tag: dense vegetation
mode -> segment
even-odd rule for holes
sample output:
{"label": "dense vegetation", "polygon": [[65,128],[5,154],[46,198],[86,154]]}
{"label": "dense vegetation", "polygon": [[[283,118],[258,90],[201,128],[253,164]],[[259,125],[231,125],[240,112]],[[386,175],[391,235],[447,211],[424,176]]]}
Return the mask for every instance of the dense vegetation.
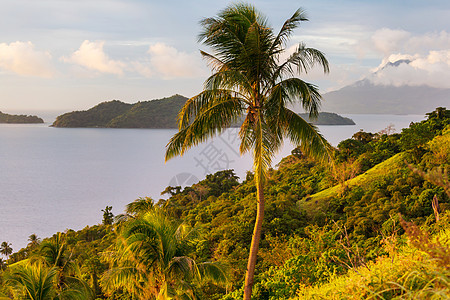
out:
{"label": "dense vegetation", "polygon": [[39,117],[30,115],[13,115],[0,112],[0,123],[15,123],[19,124],[38,123],[44,123],[43,119]]}
{"label": "dense vegetation", "polygon": [[102,103],[86,111],[77,111],[68,113],[58,116],[52,126],[57,127],[100,127],[123,128],[177,128],[177,114],[188,98],[179,95],[175,95],[170,97],[157,100],[138,102],[134,104],[129,104],[116,100]]}
{"label": "dense vegetation", "polygon": [[[352,138],[341,142],[335,151],[336,165],[334,169],[313,160],[296,149],[270,172],[265,193],[267,204],[253,298],[258,299],[409,299],[448,299],[450,295],[449,283],[450,269],[450,185],[448,178],[450,159],[450,111],[439,107],[425,121],[414,123],[400,133],[391,133],[387,130],[380,133],[357,132]],[[206,176],[204,180],[186,188],[168,187],[165,191],[169,197],[156,202],[149,198],[139,199],[129,204],[125,213],[112,218],[110,206],[103,210],[103,224],[87,227],[77,232],[69,230],[42,241],[32,234],[27,247],[13,254],[8,242],[1,243],[0,250],[5,259],[1,261],[0,295],[19,299],[24,290],[24,277],[47,286],[50,297],[61,295],[81,299],[137,299],[141,297],[166,299],[170,296],[180,299],[242,299],[243,280],[255,214],[256,190],[252,172],[241,182],[230,169]],[[160,251],[162,245],[170,250]]]}

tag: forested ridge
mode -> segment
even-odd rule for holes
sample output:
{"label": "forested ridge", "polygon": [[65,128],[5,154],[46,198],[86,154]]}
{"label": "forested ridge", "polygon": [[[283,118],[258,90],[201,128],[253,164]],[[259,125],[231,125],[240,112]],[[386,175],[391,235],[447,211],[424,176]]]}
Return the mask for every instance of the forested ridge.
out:
{"label": "forested ridge", "polygon": [[77,111],[68,113],[58,116],[52,126],[57,127],[98,127],[121,128],[177,128],[177,114],[188,98],[179,95],[175,95],[170,97],[166,98],[149,101],[141,101],[134,104],[130,104],[115,100],[101,103],[94,107],[86,111]]}
{"label": "forested ridge", "polygon": [[44,123],[43,119],[37,116],[31,115],[16,115],[8,114],[1,112],[0,113],[0,123],[22,124],[37,123]]}
{"label": "forested ridge", "polygon": [[[450,159],[450,110],[436,108],[423,122],[412,123],[400,133],[392,133],[391,127],[378,133],[356,132],[351,139],[343,140],[334,151],[335,165],[331,167],[313,160],[296,148],[270,172],[265,192],[266,211],[252,299],[393,299],[447,299],[450,295],[448,283],[450,274],[450,185],[448,178]],[[255,217],[256,190],[252,173],[248,172],[246,178],[239,179],[231,169],[214,173],[190,187],[167,187],[163,192],[168,199],[141,198],[129,204],[125,212],[114,217],[110,206],[104,209],[102,223],[79,231],[68,230],[41,241],[31,236],[27,248],[3,256],[0,295],[17,299],[24,291],[18,277],[32,274],[26,278],[50,277],[49,290],[54,296],[75,291],[84,299],[224,299],[242,299],[243,281]],[[6,254],[7,243],[0,248]]]}

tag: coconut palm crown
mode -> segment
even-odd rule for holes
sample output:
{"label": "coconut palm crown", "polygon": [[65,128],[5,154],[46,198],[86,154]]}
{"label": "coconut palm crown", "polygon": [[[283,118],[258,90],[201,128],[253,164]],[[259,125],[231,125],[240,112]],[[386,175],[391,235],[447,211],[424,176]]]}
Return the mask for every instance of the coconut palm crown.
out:
{"label": "coconut palm crown", "polygon": [[214,262],[206,262],[198,263],[192,258],[188,256],[190,249],[195,243],[195,231],[184,224],[180,224],[170,219],[161,209],[153,208],[148,211],[121,223],[117,244],[113,252],[105,253],[105,260],[109,262],[112,267],[102,278],[102,285],[107,293],[112,293],[121,289],[132,295],[133,299],[198,299],[195,284],[203,281],[209,281],[219,284],[225,284],[227,279],[222,266]]}
{"label": "coconut palm crown", "polygon": [[[186,150],[222,132],[234,122],[244,119],[239,131],[241,155],[251,151],[254,163],[255,181],[257,189],[257,214],[250,252],[245,285],[244,299],[250,299],[257,253],[261,232],[264,210],[264,198],[263,187],[274,156],[283,144],[284,137],[302,148],[303,153],[322,159],[330,159],[330,146],[313,125],[307,122],[288,107],[298,101],[311,117],[317,116],[319,110],[321,98],[317,87],[296,77],[300,73],[308,72],[313,66],[320,65],[325,73],[329,72],[328,63],[323,53],[315,49],[307,48],[303,43],[299,44],[294,52],[287,56],[286,47],[290,36],[302,21],[308,21],[304,12],[300,8],[284,24],[277,35],[269,25],[266,18],[250,4],[234,4],[221,11],[217,17],[207,18],[201,21],[203,29],[199,36],[199,41],[211,49],[211,53],[200,51],[214,72],[205,82],[203,91],[187,101],[179,114],[179,130],[171,139],[167,146],[166,161],[175,156],[184,154]],[[282,60],[285,55],[288,59]]]}

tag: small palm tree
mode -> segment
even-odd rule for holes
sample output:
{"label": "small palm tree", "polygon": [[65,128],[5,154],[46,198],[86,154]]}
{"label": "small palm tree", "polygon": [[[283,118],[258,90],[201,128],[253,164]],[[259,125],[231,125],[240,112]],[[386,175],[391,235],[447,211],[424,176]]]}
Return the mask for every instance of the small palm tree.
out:
{"label": "small palm tree", "polygon": [[27,265],[20,265],[11,270],[11,272],[6,274],[5,285],[11,289],[12,293],[20,297],[21,295],[26,299],[40,300],[49,299],[53,299],[56,295],[56,291],[54,287],[54,280],[57,273],[56,268],[46,269],[39,265],[35,265],[31,266]]}
{"label": "small palm tree", "polygon": [[69,253],[65,239],[63,234],[60,231],[57,235],[52,238],[41,243],[39,250],[34,259],[42,262],[48,267],[52,268],[56,268],[57,272],[57,285],[61,290],[66,283],[66,277],[74,267],[74,264],[72,258],[72,253]]}
{"label": "small palm tree", "polygon": [[313,125],[307,122],[287,107],[298,100],[311,117],[317,116],[321,98],[317,87],[296,77],[300,72],[306,72],[316,65],[322,66],[325,73],[329,71],[328,63],[324,55],[316,49],[307,48],[302,42],[286,60],[280,61],[289,37],[301,21],[308,21],[303,11],[298,9],[284,24],[277,35],[268,24],[266,18],[251,5],[237,4],[228,7],[219,13],[217,17],[204,19],[200,24],[204,27],[198,39],[213,50],[212,54],[200,51],[212,68],[214,73],[206,80],[204,91],[187,101],[179,114],[179,131],[171,139],[167,146],[166,161],[175,156],[184,154],[186,150],[220,133],[243,116],[245,117],[239,133],[241,154],[252,152],[257,192],[257,215],[251,244],[244,290],[244,299],[250,300],[264,213],[264,186],[273,157],[283,144],[283,139],[288,138],[300,147],[303,153],[327,160],[331,158],[330,146]]}
{"label": "small palm tree", "polygon": [[28,246],[33,249],[37,247],[40,243],[40,239],[37,235],[33,233],[34,234],[31,234],[28,238]]}
{"label": "small palm tree", "polygon": [[2,259],[0,257],[0,271],[5,270],[7,265],[6,266],[6,262]]}
{"label": "small palm tree", "polygon": [[130,219],[135,218],[148,212],[152,210],[154,206],[154,202],[152,198],[148,197],[143,197],[145,198],[139,198],[132,202],[126,205],[125,212],[125,214],[120,214],[115,217],[115,222],[120,225],[122,223]]}
{"label": "small palm tree", "polygon": [[12,244],[5,241],[1,243],[0,248],[0,253],[6,257],[7,260],[9,256],[11,253],[12,255],[13,250],[11,246],[11,245]]}
{"label": "small palm tree", "polygon": [[130,220],[122,225],[115,251],[111,253],[106,253],[105,257],[111,263],[112,267],[103,277],[101,283],[105,290],[110,293],[121,289],[131,294],[138,299],[197,299],[194,283],[206,278],[210,278],[213,282],[220,283],[225,281],[225,274],[217,263],[197,263],[188,255],[193,239],[193,231],[184,225],[180,225],[169,219],[164,213],[157,209],[153,209],[145,214]]}
{"label": "small palm tree", "polygon": [[47,300],[58,299],[66,299],[83,300],[94,299],[93,294],[87,285],[80,280],[74,278],[71,285],[67,286],[63,289],[58,289],[56,282],[58,271],[56,267],[48,268],[40,264],[20,264],[15,266],[6,273],[4,285],[8,288],[11,296],[15,299]]}

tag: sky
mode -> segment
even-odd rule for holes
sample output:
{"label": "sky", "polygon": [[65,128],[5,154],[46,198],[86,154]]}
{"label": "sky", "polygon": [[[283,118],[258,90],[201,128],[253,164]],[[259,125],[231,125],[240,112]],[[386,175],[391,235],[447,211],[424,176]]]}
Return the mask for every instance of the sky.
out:
{"label": "sky", "polygon": [[[191,97],[201,91],[205,80],[211,73],[198,50],[209,50],[196,40],[201,28],[199,22],[204,18],[216,16],[222,9],[235,2],[197,0],[189,1],[171,0],[161,1],[145,0],[0,0],[0,112],[62,111],[85,110],[101,102],[115,99],[130,103],[162,98],[177,94]],[[309,21],[303,22],[293,34],[286,51],[292,51],[300,42],[324,52],[331,65],[331,72],[326,76],[318,69],[302,75],[303,79],[318,85],[322,93],[335,90],[364,78],[368,78],[377,84],[410,85],[429,85],[442,88],[450,88],[450,1],[348,0],[333,1],[313,0],[296,1],[292,0],[249,1],[268,18],[270,26],[277,32],[285,21],[300,7],[306,11]],[[410,63],[397,68],[383,68],[386,63],[408,58]]]}

